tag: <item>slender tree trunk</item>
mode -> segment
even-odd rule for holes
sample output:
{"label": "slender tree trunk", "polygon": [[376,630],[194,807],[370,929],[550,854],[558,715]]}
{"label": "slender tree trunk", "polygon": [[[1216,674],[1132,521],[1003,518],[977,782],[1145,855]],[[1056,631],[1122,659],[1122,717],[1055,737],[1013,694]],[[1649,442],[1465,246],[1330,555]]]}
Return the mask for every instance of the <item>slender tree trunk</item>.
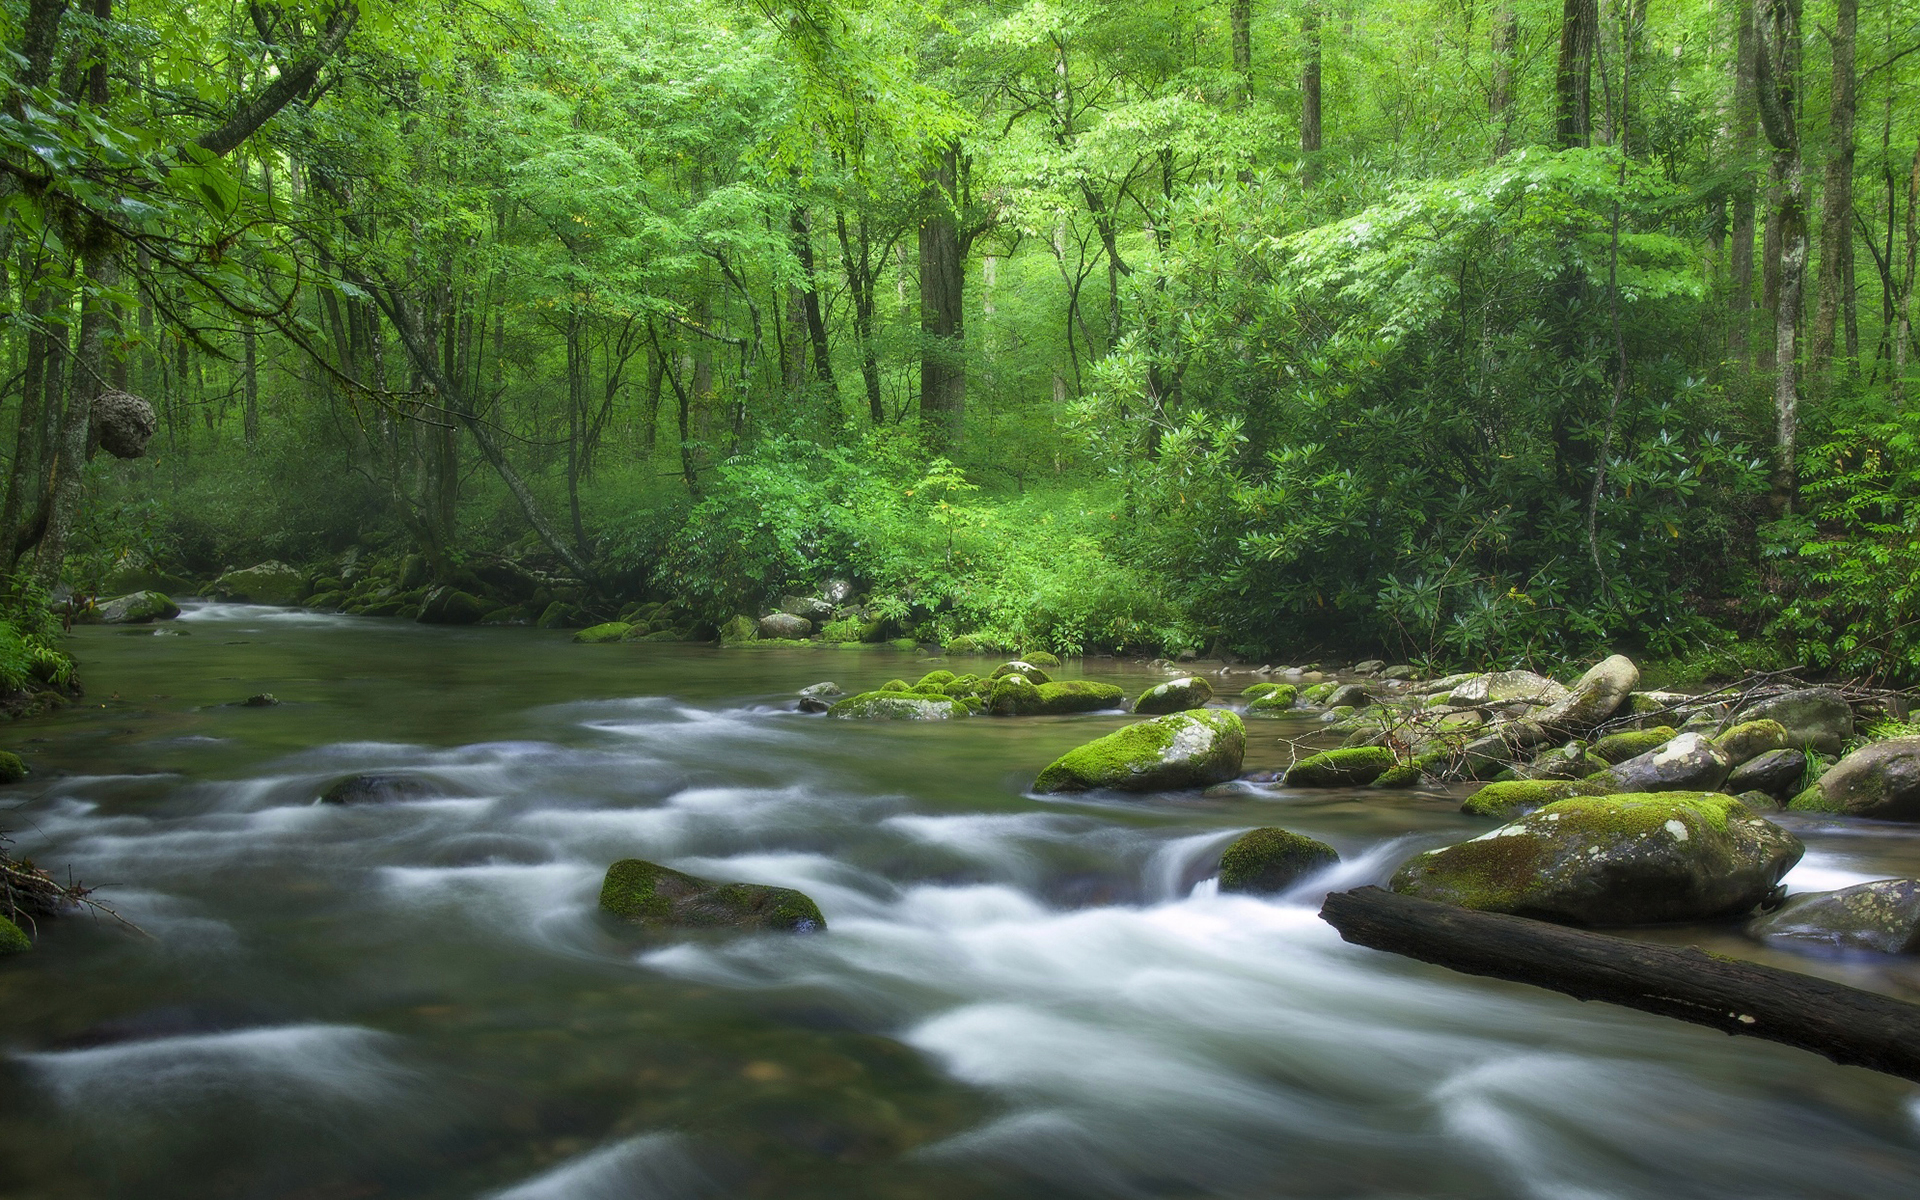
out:
{"label": "slender tree trunk", "polygon": [[1809,241],[1806,216],[1806,187],[1795,108],[1801,12],[1799,0],[1765,0],[1764,16],[1759,22],[1758,97],[1762,124],[1774,149],[1775,176],[1779,179],[1779,200],[1771,223],[1777,226],[1779,243],[1778,288],[1773,312],[1775,329],[1775,455],[1772,498],[1777,512],[1791,513],[1797,487],[1796,443],[1799,399],[1797,373],[1797,328]]}
{"label": "slender tree trunk", "polygon": [[1489,94],[1489,115],[1498,128],[1494,145],[1494,157],[1501,157],[1511,148],[1514,90],[1514,77],[1519,36],[1518,18],[1514,4],[1503,4],[1495,17],[1492,33],[1492,73]]}
{"label": "slender tree trunk", "polygon": [[877,278],[868,228],[864,217],[857,220],[855,230],[850,231],[844,212],[836,211],[836,229],[854,311],[854,329],[871,423],[876,426],[884,424],[886,416],[882,398],[877,354],[873,344],[873,327]]}
{"label": "slender tree trunk", "polygon": [[[1908,353],[1913,330],[1912,316],[1916,267],[1920,265],[1920,145],[1917,145],[1909,174],[1906,199],[1905,230],[1906,255],[1893,348],[1892,393],[1896,403],[1903,403]],[[1894,219],[1890,211],[1889,222]]]}
{"label": "slender tree trunk", "polygon": [[936,443],[950,446],[958,442],[963,425],[966,391],[964,360],[964,258],[958,226],[958,145],[949,143],[936,162],[923,172],[923,199],[927,210],[919,229],[921,326],[922,336],[920,406],[923,421]]}
{"label": "slender tree trunk", "polygon": [[801,296],[805,325],[811,344],[816,379],[823,385],[831,404],[831,410],[837,417],[840,411],[836,383],[832,367],[829,337],[824,321],[816,279],[815,265],[809,215],[805,209],[796,207],[789,212],[792,244],[805,281]]}
{"label": "slender tree trunk", "polygon": [[245,319],[242,324],[243,359],[242,366],[243,404],[243,436],[246,445],[253,446],[259,439],[257,338],[253,320]]}
{"label": "slender tree trunk", "polygon": [[1735,73],[1729,139],[1739,166],[1732,190],[1729,244],[1729,303],[1728,356],[1743,370],[1750,366],[1750,334],[1753,293],[1753,265],[1756,224],[1755,184],[1751,162],[1757,132],[1757,117],[1754,105],[1756,40],[1754,26],[1753,0],[1741,0],[1737,7]]}
{"label": "slender tree trunk", "polygon": [[1312,154],[1321,150],[1323,143],[1321,84],[1322,51],[1321,46],[1321,8],[1319,0],[1311,0],[1302,11],[1304,49],[1301,82],[1302,105],[1301,146],[1303,153]]}
{"label": "slender tree trunk", "polygon": [[1820,259],[1816,305],[1808,356],[1808,374],[1822,394],[1831,387],[1837,328],[1850,291],[1853,248],[1853,184],[1855,149],[1855,57],[1859,0],[1836,0],[1836,23],[1831,42],[1833,71],[1828,155],[1822,187]]}
{"label": "slender tree trunk", "polygon": [[1597,38],[1598,17],[1597,0],[1563,0],[1563,20],[1556,78],[1555,135],[1557,145],[1564,149],[1589,145],[1591,133],[1591,69]]}
{"label": "slender tree trunk", "polygon": [[1229,13],[1232,66],[1239,79],[1243,92],[1250,87],[1251,52],[1251,0],[1230,0]]}

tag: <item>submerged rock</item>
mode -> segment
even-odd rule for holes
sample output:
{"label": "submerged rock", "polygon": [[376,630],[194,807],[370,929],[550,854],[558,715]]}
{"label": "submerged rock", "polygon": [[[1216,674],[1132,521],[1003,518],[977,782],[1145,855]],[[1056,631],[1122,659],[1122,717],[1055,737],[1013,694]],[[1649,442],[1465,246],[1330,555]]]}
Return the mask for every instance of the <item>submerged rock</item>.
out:
{"label": "submerged rock", "polygon": [[1160,715],[1204,707],[1212,697],[1214,691],[1206,679],[1196,676],[1187,676],[1170,680],[1146,689],[1134,703],[1134,711],[1141,714]]}
{"label": "submerged rock", "polygon": [[327,788],[320,796],[321,803],[345,805],[390,803],[438,798],[446,794],[445,789],[433,780],[413,774],[394,772],[359,773],[339,780]]}
{"label": "submerged rock", "polygon": [[643,860],[627,859],[614,863],[606,872],[598,907],[628,923],[659,929],[715,927],[791,932],[824,932],[827,924],[814,901],[798,890],[766,885],[713,882]]}
{"label": "submerged rock", "polygon": [[1321,842],[1280,828],[1264,827],[1246,833],[1229,845],[1223,854],[1219,874],[1219,887],[1222,892],[1275,893],[1285,890],[1309,875],[1339,863],[1339,856],[1333,848]]}
{"label": "submerged rock", "polygon": [[969,711],[964,703],[945,696],[924,694],[903,689],[861,693],[832,705],[826,710],[830,718],[874,720],[944,720],[968,716]]}
{"label": "submerged rock", "polygon": [[572,641],[585,644],[598,644],[618,642],[625,639],[634,628],[630,623],[617,621],[599,624],[580,630],[573,635]]}
{"label": "submerged rock", "polygon": [[1139,792],[1198,788],[1234,779],[1239,774],[1245,751],[1245,728],[1238,715],[1225,710],[1205,709],[1170,714],[1127,727],[1067,752],[1042,772],[1033,789],[1041,794],[1106,788]]}
{"label": "submerged rock", "polygon": [[1290,787],[1357,787],[1369,784],[1396,765],[1397,757],[1392,748],[1367,746],[1328,751],[1310,756],[1289,768],[1283,778],[1284,785]]}
{"label": "submerged rock", "polygon": [[1896,821],[1920,821],[1920,736],[1908,736],[1867,745],[1846,756],[1819,777],[1818,782],[1792,799],[1789,807],[1797,811],[1819,812]]}
{"label": "submerged rock", "polygon": [[1757,816],[1732,797],[1704,792],[1574,798],[1556,802],[1477,838],[1416,856],[1396,871],[1390,886],[1397,892],[1476,909],[1592,926],[1647,924],[1740,915],[1761,904],[1805,850],[1795,835]]}
{"label": "submerged rock", "polygon": [[1898,954],[1920,952],[1920,880],[1904,878],[1875,881],[1829,892],[1791,896],[1779,910],[1756,919],[1747,928],[1751,935],[1767,941]]}

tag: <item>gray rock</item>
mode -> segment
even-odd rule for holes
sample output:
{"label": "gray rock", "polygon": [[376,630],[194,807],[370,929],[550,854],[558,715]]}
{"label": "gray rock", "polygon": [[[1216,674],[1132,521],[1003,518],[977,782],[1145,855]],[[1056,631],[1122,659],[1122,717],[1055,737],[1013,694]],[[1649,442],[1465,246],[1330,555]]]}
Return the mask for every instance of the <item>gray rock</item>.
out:
{"label": "gray rock", "polygon": [[1793,798],[1790,809],[1896,821],[1920,821],[1920,736],[1908,736],[1867,745],[1851,753],[1820,775],[1817,783]]}
{"label": "gray rock", "polygon": [[800,690],[799,710],[803,712],[816,713],[828,711],[834,701],[846,693],[835,683],[829,681],[811,685]]}
{"label": "gray rock", "polygon": [[796,640],[805,638],[813,632],[813,624],[807,618],[784,612],[776,612],[760,619],[757,624],[757,631],[760,638]]}
{"label": "gray rock", "polygon": [[1826,689],[1810,688],[1787,692],[1761,700],[1743,709],[1739,715],[1742,721],[1769,719],[1777,721],[1787,729],[1790,748],[1811,748],[1821,753],[1838,754],[1854,734],[1854,717],[1848,702],[1839,693]]}
{"label": "gray rock", "polygon": [[994,670],[989,676],[989,680],[996,680],[1010,674],[1022,675],[1035,685],[1041,685],[1052,682],[1051,677],[1039,666],[1024,660],[1014,660],[1003,664]]}
{"label": "gray rock", "polygon": [[1417,679],[1418,672],[1413,666],[1405,664],[1400,664],[1387,667],[1381,673],[1381,679],[1393,681],[1412,681]]}
{"label": "gray rock", "polygon": [[1797,791],[1807,768],[1804,751],[1789,749],[1779,749],[1763,753],[1735,767],[1725,782],[1725,789],[1736,794],[1751,791],[1761,792],[1776,797],[1790,796]]}
{"label": "gray rock", "polygon": [[1333,689],[1327,696],[1323,702],[1327,708],[1346,707],[1363,708],[1372,702],[1372,698],[1364,687],[1356,684],[1346,684]]}
{"label": "gray rock", "polygon": [[1368,659],[1355,664],[1352,669],[1353,674],[1364,677],[1378,676],[1386,667],[1385,661],[1377,659]]}
{"label": "gray rock", "polygon": [[157,591],[139,591],[100,603],[90,615],[92,621],[104,624],[143,624],[177,617],[181,611],[169,597]]}
{"label": "gray rock", "polygon": [[1514,670],[1489,673],[1472,678],[1452,689],[1450,702],[1456,705],[1503,705],[1515,703],[1552,704],[1566,699],[1570,693],[1566,687],[1549,678],[1525,670]]}
{"label": "gray rock", "polygon": [[1710,738],[1698,733],[1683,733],[1655,749],[1617,764],[1608,770],[1606,778],[1618,793],[1716,791],[1726,780],[1733,764],[1728,757]]}
{"label": "gray rock", "polygon": [[955,719],[970,715],[965,704],[950,697],[920,693],[879,691],[859,694],[833,704],[826,710],[830,718],[873,720],[913,720],[918,721]]}
{"label": "gray rock", "polygon": [[273,605],[296,605],[309,594],[308,580],[303,573],[286,563],[274,561],[258,564],[249,568],[224,572],[212,585],[212,594],[223,599]]}
{"label": "gray rock", "polygon": [[1780,944],[1874,951],[1889,954],[1909,954],[1920,950],[1920,880],[1905,878],[1874,881],[1830,892],[1803,894],[1790,897],[1780,909],[1750,922],[1748,932],[1756,938]]}
{"label": "gray rock", "polygon": [[1475,839],[1415,856],[1394,873],[1390,886],[1397,892],[1485,911],[1508,913],[1579,925],[1616,926],[1704,919],[1745,914],[1762,902],[1805,851],[1795,835],[1756,815],[1732,797],[1702,792],[1572,798],[1552,803]]}
{"label": "gray rock", "polygon": [[1036,781],[1034,791],[1045,794],[1106,788],[1138,792],[1201,788],[1238,777],[1245,751],[1245,730],[1239,715],[1223,709],[1201,709],[1162,716],[1130,726],[1071,750],[1046,768]]}
{"label": "gray rock", "polygon": [[1184,676],[1147,688],[1135,701],[1134,712],[1144,715],[1160,715],[1204,707],[1212,697],[1213,691],[1207,680],[1198,676]]}
{"label": "gray rock", "polygon": [[1570,695],[1534,715],[1533,719],[1544,726],[1585,731],[1610,718],[1624,705],[1638,683],[1640,675],[1638,668],[1629,658],[1615,654],[1595,665],[1573,687]]}
{"label": "gray rock", "polygon": [[853,585],[849,581],[838,579],[828,582],[822,592],[822,597],[831,604],[838,606],[847,604],[851,599],[854,593]]}
{"label": "gray rock", "polygon": [[819,623],[832,619],[836,606],[825,598],[784,596],[779,607],[781,612],[806,619],[810,622]]}

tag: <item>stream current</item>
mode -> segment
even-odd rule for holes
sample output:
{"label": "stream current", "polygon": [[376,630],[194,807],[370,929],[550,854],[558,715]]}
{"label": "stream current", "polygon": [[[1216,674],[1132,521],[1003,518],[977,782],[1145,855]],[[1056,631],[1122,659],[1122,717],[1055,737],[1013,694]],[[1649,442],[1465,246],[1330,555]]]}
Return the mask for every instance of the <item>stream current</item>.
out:
{"label": "stream current", "polygon": [[[1140,799],[1027,797],[1025,786],[1058,753],[1126,722],[1120,714],[919,724],[835,722],[790,711],[795,689],[828,678],[854,691],[932,668],[900,653],[573,645],[563,632],[448,627],[208,604],[161,628],[80,630],[73,641],[90,692],[82,705],[7,730],[37,774],[0,795],[0,822],[21,854],[82,881],[150,937],[82,916],[47,924],[34,952],[0,961],[0,1196],[40,1198],[662,1200],[702,1197],[1728,1197],[1920,1196],[1920,1087],[1769,1044],[1346,946],[1315,914],[1327,889],[1379,882],[1411,852],[1485,831],[1444,792],[1294,791],[1254,784]],[[798,887],[817,899],[830,931],[808,936],[686,935],[636,941],[595,911],[602,872],[619,857],[647,857],[704,876]],[[1781,816],[1810,846],[1788,884],[1801,891],[1920,871],[1920,830]],[[1236,833],[1272,823],[1331,842],[1345,864],[1278,899],[1220,895],[1210,875]],[[1645,931],[1920,999],[1920,969],[1903,960],[1794,957],[1748,944],[1727,928]],[[319,791],[348,773],[403,768],[433,777],[446,798],[350,808],[316,804]],[[1315,722],[1250,721],[1248,771],[1280,766]],[[1138,689],[1159,677],[1132,665],[1092,659],[1064,670]],[[255,709],[233,703],[263,690],[283,703]]]}

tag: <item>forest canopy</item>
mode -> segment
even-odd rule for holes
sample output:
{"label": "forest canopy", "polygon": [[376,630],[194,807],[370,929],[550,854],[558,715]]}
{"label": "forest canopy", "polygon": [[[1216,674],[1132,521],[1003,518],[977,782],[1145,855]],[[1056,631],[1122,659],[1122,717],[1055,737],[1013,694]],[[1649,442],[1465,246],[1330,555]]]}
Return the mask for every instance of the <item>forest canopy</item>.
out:
{"label": "forest canopy", "polygon": [[[1798,665],[1909,682],[1920,674],[1920,430],[1909,407],[1920,192],[1920,8],[1908,0],[1637,0],[916,3],[688,0],[0,0],[0,563],[16,628],[0,652],[6,682],[57,671],[48,594],[112,595],[135,576],[197,581],[268,560],[336,578],[349,557],[385,558],[422,589],[519,569],[581,621],[666,604],[674,636],[713,637],[728,620],[847,579],[870,603],[856,636],[1022,649],[1243,655],[1372,650],[1479,666],[1589,656],[1614,647],[1689,664]],[[491,617],[530,622],[552,607],[528,599]],[[327,602],[365,610],[366,596],[318,587]]]}

